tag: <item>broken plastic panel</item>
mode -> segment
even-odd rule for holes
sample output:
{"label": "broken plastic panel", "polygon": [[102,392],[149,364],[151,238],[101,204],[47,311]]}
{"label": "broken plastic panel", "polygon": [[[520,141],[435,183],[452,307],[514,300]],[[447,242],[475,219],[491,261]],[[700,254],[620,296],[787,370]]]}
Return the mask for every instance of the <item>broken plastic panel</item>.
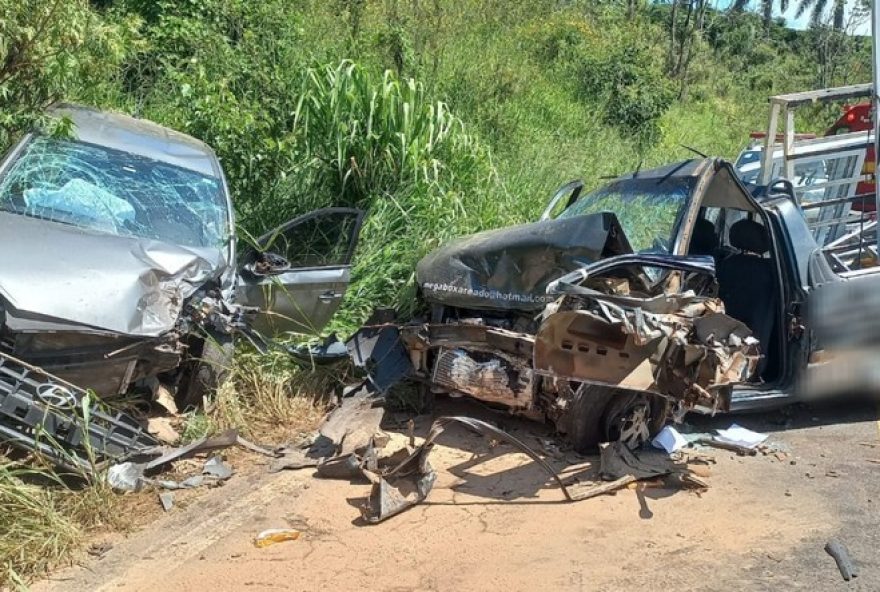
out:
{"label": "broken plastic panel", "polygon": [[158,441],[143,430],[134,419],[123,413],[109,414],[92,405],[85,416],[82,402],[87,393],[81,389],[54,377],[9,355],[0,352],[0,440],[19,449],[40,454],[58,466],[71,470],[88,472],[111,461],[117,461],[158,445]]}

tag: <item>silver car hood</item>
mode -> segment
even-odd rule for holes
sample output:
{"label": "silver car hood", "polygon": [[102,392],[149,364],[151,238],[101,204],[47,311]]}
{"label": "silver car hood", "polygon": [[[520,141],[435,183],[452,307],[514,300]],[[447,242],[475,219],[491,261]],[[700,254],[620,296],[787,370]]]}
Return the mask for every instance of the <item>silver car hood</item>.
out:
{"label": "silver car hood", "polygon": [[221,275],[228,265],[220,249],[183,247],[154,240],[124,237],[92,232],[68,225],[0,211],[0,293],[6,304],[6,325],[13,331],[88,330],[146,337],[157,336],[173,328],[186,298],[207,281]]}

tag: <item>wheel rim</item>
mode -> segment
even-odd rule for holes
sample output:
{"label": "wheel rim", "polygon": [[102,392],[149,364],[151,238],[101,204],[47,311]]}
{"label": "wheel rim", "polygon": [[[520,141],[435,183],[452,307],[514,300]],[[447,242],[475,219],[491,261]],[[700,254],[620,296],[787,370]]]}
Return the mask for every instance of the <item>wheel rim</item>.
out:
{"label": "wheel rim", "polygon": [[650,403],[642,397],[634,397],[618,412],[611,417],[608,426],[609,441],[620,441],[630,449],[634,449],[639,447],[650,438],[650,429],[649,425],[651,414]]}

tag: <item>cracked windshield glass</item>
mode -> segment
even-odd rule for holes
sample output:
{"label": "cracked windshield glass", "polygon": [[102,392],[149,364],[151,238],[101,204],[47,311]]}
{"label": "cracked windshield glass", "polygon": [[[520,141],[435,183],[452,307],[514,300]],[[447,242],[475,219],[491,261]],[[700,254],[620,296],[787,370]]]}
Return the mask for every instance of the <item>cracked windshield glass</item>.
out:
{"label": "cracked windshield glass", "polygon": [[192,247],[220,247],[229,236],[226,204],[219,180],[196,172],[129,153],[85,143],[36,136],[25,149],[0,181],[0,210],[121,236],[151,239]]}
{"label": "cracked windshield glass", "polygon": [[671,253],[677,221],[683,212],[694,182],[691,178],[655,179],[628,179],[615,182],[580,199],[560,214],[560,219],[601,212],[610,212],[616,215],[634,252],[649,253]]}

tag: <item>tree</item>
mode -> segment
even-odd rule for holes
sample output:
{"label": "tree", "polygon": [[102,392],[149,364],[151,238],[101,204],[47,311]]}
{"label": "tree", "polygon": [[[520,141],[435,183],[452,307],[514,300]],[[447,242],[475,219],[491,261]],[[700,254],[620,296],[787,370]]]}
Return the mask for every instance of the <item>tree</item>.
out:
{"label": "tree", "polygon": [[16,135],[36,122],[49,104],[71,94],[72,89],[95,87],[112,78],[112,74],[122,59],[125,49],[120,27],[102,19],[84,0],[0,0],[0,149],[4,149]]}
{"label": "tree", "polygon": [[[682,99],[686,96],[688,75],[690,64],[695,52],[695,48],[702,39],[703,31],[708,4],[707,0],[673,0],[670,16],[670,48],[667,63],[667,69],[670,75],[679,81],[678,99]],[[684,22],[679,24],[678,13],[682,6],[685,12]]]}
{"label": "tree", "polygon": [[[801,0],[796,13],[796,18],[800,18],[805,13],[811,9],[811,25],[816,26],[820,25],[829,3],[829,0]],[[831,14],[832,18],[832,26],[834,30],[839,31],[844,29],[846,9],[846,0],[831,0],[832,4]]]}
{"label": "tree", "polygon": [[[772,24],[775,0],[760,0],[761,5],[760,10],[763,19],[764,29],[768,32]],[[752,0],[734,0],[730,10],[733,12],[742,12],[751,4]],[[779,0],[778,4],[779,12],[783,13],[788,10],[789,4],[789,0]],[[818,1],[825,2],[828,0],[802,0],[802,4],[804,2]],[[843,0],[834,0],[838,2]]]}

